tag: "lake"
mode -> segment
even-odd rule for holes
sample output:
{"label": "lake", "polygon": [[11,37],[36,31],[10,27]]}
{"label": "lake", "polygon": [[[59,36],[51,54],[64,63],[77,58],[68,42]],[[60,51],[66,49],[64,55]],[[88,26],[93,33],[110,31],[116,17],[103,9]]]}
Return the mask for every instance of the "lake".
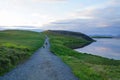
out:
{"label": "lake", "polygon": [[95,42],[94,42],[89,45],[82,48],[75,49],[76,51],[86,53],[97,55],[105,57],[112,59],[120,60],[120,39],[114,38],[103,38],[97,39],[99,38],[95,38],[93,39],[97,41]]}

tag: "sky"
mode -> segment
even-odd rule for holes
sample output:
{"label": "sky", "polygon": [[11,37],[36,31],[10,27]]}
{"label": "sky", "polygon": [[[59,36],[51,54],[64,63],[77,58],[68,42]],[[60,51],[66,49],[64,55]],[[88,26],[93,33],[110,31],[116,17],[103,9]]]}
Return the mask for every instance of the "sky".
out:
{"label": "sky", "polygon": [[113,27],[118,29],[118,28],[120,29],[119,24],[120,26],[120,0],[0,0],[0,29],[55,29],[68,30],[72,30],[77,31],[82,30],[82,31],[91,29],[100,28]]}

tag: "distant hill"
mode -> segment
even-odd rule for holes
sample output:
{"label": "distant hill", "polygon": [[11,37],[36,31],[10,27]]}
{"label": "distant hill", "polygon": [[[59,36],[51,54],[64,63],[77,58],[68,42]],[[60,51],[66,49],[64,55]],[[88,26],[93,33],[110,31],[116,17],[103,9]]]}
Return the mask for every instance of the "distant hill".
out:
{"label": "distant hill", "polygon": [[66,35],[70,36],[79,37],[83,38],[89,41],[95,41],[93,39],[86,35],[80,32],[74,32],[70,31],[58,30],[47,30],[47,32],[52,32],[53,33]]}
{"label": "distant hill", "polygon": [[[0,31],[5,30],[24,30],[29,31],[42,32],[44,30],[37,28],[34,27],[36,26],[0,26]],[[10,28],[11,27],[13,28]]]}

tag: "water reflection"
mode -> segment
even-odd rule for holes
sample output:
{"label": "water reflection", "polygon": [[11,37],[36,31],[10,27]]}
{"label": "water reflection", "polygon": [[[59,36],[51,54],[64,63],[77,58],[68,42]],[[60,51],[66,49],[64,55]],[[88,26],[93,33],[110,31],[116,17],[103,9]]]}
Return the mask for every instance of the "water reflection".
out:
{"label": "water reflection", "polygon": [[74,50],[81,52],[88,53],[96,55],[99,55],[104,57],[111,58],[115,59],[120,60],[120,39],[105,39],[101,38],[103,39],[94,39],[98,42],[95,42],[87,46],[82,48],[76,49]]}

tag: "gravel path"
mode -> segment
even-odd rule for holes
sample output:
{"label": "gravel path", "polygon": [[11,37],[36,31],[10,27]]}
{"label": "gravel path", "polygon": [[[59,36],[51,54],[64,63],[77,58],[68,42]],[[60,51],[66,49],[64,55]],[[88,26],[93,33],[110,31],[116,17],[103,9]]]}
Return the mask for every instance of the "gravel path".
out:
{"label": "gravel path", "polygon": [[36,51],[32,57],[27,61],[21,65],[18,66],[13,70],[5,75],[1,77],[0,76],[0,80],[78,80],[72,73],[69,67],[61,61],[62,60],[50,52],[49,48],[50,48],[49,40],[50,39],[46,38],[44,45],[45,46]]}

